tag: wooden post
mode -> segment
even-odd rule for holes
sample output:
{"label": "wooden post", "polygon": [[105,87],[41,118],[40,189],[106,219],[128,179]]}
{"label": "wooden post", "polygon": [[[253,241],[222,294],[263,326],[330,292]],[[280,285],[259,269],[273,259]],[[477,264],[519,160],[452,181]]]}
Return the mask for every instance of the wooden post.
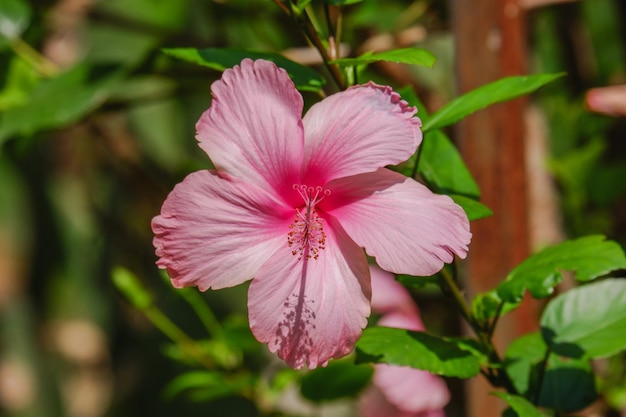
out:
{"label": "wooden post", "polygon": [[[481,201],[493,210],[495,216],[472,223],[473,240],[470,247],[470,254],[465,264],[465,285],[470,296],[494,288],[514,266],[527,257],[529,252],[528,202],[524,158],[525,133],[524,116],[526,99],[518,99],[477,112],[457,125],[456,137],[460,150],[481,189]],[[526,74],[525,24],[524,13],[517,0],[452,0],[453,21],[456,44],[456,63],[459,93],[463,93],[482,85],[510,75]],[[467,383],[468,417],[499,417],[505,403],[487,393],[494,390],[480,375]],[[493,340],[501,353],[514,337],[534,329],[537,321],[532,306],[525,302],[517,311],[502,318]]]}

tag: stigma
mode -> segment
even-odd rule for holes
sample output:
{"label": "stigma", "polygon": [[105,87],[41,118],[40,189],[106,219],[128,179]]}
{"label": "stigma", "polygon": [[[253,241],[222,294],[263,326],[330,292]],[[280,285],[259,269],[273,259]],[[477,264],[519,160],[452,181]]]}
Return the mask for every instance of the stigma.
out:
{"label": "stigma", "polygon": [[319,216],[316,209],[318,203],[331,194],[329,190],[324,190],[321,186],[313,187],[309,187],[305,185],[294,184],[293,187],[303,199],[304,204],[302,208],[296,208],[295,218],[290,227],[287,238],[288,245],[291,249],[292,255],[298,256],[298,260],[303,258],[308,259],[318,259],[322,250],[325,249],[326,239],[326,235],[324,231],[324,219]]}

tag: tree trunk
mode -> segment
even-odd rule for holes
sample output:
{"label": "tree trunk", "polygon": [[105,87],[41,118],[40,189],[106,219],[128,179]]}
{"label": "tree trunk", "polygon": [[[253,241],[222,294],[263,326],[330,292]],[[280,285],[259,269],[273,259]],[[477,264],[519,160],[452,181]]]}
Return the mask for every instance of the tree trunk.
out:
{"label": "tree trunk", "polygon": [[[494,288],[514,266],[529,255],[528,199],[525,170],[525,128],[524,117],[526,102],[523,98],[490,107],[467,118],[457,125],[456,138],[460,149],[481,190],[481,201],[493,210],[494,216],[474,222],[472,226],[473,238],[468,259],[464,264],[465,285],[469,296]],[[460,94],[506,76],[526,74],[525,23],[524,11],[515,0],[452,0],[452,6],[456,47],[458,86]],[[517,336],[535,329],[536,321],[533,305],[524,302],[518,310],[503,317],[493,340],[500,352]],[[503,401],[487,394],[494,389],[480,375],[467,383],[468,417],[499,417],[504,405]]]}

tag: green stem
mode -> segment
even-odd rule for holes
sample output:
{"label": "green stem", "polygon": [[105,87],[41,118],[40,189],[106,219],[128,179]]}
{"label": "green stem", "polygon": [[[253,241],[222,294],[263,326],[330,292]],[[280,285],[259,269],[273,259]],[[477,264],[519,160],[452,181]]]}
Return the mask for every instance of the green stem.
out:
{"label": "green stem", "polygon": [[495,316],[489,326],[487,333],[489,339],[491,339],[495,330],[497,324],[502,312],[504,305],[504,301],[501,301],[496,310]]}
{"label": "green stem", "polygon": [[183,290],[179,293],[192,308],[203,324],[209,335],[214,337],[218,335],[222,332],[222,327],[215,315],[207,303],[195,289],[190,290],[192,291]]}
{"label": "green stem", "polygon": [[551,348],[547,347],[546,351],[542,360],[540,363],[540,366],[537,381],[537,385],[535,390],[533,394],[532,400],[533,404],[537,404],[539,400],[544,378],[548,363],[549,357],[551,353]]}
{"label": "green stem", "polygon": [[20,38],[16,38],[11,41],[10,46],[14,53],[25,61],[34,68],[41,74],[46,77],[54,77],[59,71],[58,67],[51,61],[46,58]]}
{"label": "green stem", "polygon": [[340,90],[344,90],[347,88],[338,65],[330,63],[331,59],[326,48],[309,21],[301,22],[301,27],[308,40],[313,44],[320,54],[323,60],[325,66],[331,75],[337,86]]}
{"label": "green stem", "polygon": [[324,64],[339,89],[344,91],[347,87],[344,78],[338,65],[329,63],[332,59],[329,54],[327,49],[321,40],[319,33],[312,22],[311,17],[306,9],[301,13],[297,13],[295,4],[290,1],[290,8],[286,8],[283,3],[275,2],[280,5],[282,10],[288,13],[300,27],[307,40],[317,49],[321,56]]}
{"label": "green stem", "polygon": [[504,387],[509,393],[516,394],[517,392],[510,378],[504,369],[503,362],[495,348],[488,333],[474,317],[470,307],[457,285],[453,275],[447,268],[443,268],[440,273],[442,277],[445,291],[453,297],[462,315],[466,320],[478,338],[479,343],[481,344],[487,355],[489,364],[494,365],[492,369],[487,373],[483,373],[494,387]]}
{"label": "green stem", "polygon": [[149,320],[164,334],[171,340],[181,347],[184,352],[206,368],[214,368],[214,364],[212,360],[208,358],[198,343],[192,339],[166,316],[155,306],[151,305],[143,310]]}
{"label": "green stem", "polygon": [[460,310],[460,311],[463,316],[469,323],[474,328],[471,310],[459,288],[458,287],[452,274],[446,266],[440,272],[446,285],[445,287],[446,289],[455,301]]}
{"label": "green stem", "polygon": [[423,142],[417,149],[414,166],[411,174],[411,178],[415,179],[416,176],[418,172],[418,168],[421,155],[423,147]]}

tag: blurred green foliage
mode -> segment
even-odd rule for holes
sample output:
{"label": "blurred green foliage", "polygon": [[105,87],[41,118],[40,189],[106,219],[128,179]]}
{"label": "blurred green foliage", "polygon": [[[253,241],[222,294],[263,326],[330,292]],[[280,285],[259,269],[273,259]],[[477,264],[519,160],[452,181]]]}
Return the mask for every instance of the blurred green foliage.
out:
{"label": "blurred green foliage", "polygon": [[[201,306],[171,289],[155,268],[150,223],[169,190],[189,172],[212,167],[210,161],[193,143],[195,122],[210,103],[209,86],[220,72],[196,66],[162,53],[161,48],[237,48],[277,53],[306,44],[298,29],[270,0],[107,0],[102,2],[2,0],[0,4],[0,275],[0,365],[16,364],[33,384],[24,401],[0,403],[0,415],[25,417],[86,415],[129,416],[230,416],[283,415],[266,407],[303,376],[272,362],[265,349],[252,339],[246,322],[245,287],[202,294],[221,326],[218,332],[205,322],[185,320]],[[589,114],[582,104],[584,91],[590,87],[626,82],[626,6],[618,0],[584,0],[535,10],[530,15],[532,61],[537,72],[567,72],[568,76],[544,88],[538,97],[548,123],[551,155],[548,165],[560,190],[564,229],[573,237],[599,232],[626,245],[626,161],[625,122]],[[409,73],[420,95],[446,102],[454,89],[450,18],[445,2],[420,0],[357,1],[346,8],[343,38],[356,56],[366,52],[355,47],[381,34],[399,35],[404,29],[423,28],[427,35],[412,42],[410,46],[425,46],[439,58],[433,70],[409,69]],[[191,338],[201,341],[197,349],[207,355],[213,369],[202,369],[125,301],[110,279],[118,265],[126,267],[159,308]],[[599,377],[612,407],[625,407],[624,367],[612,366]],[[359,80],[398,82],[382,67],[374,66],[358,74]],[[440,143],[455,161],[458,156],[444,134],[436,130]],[[362,370],[349,382],[358,389],[371,374]],[[80,389],[93,382],[96,396],[87,398]],[[526,403],[513,396],[508,403],[519,412]],[[64,345],[58,336],[66,336],[80,353]],[[309,104],[319,97],[310,91],[304,95]],[[322,373],[305,378],[304,383],[326,376]],[[318,72],[328,77],[322,65],[313,65]],[[477,194],[472,181],[466,188]],[[344,395],[354,397],[356,388]],[[424,177],[442,174],[423,172]]]}

